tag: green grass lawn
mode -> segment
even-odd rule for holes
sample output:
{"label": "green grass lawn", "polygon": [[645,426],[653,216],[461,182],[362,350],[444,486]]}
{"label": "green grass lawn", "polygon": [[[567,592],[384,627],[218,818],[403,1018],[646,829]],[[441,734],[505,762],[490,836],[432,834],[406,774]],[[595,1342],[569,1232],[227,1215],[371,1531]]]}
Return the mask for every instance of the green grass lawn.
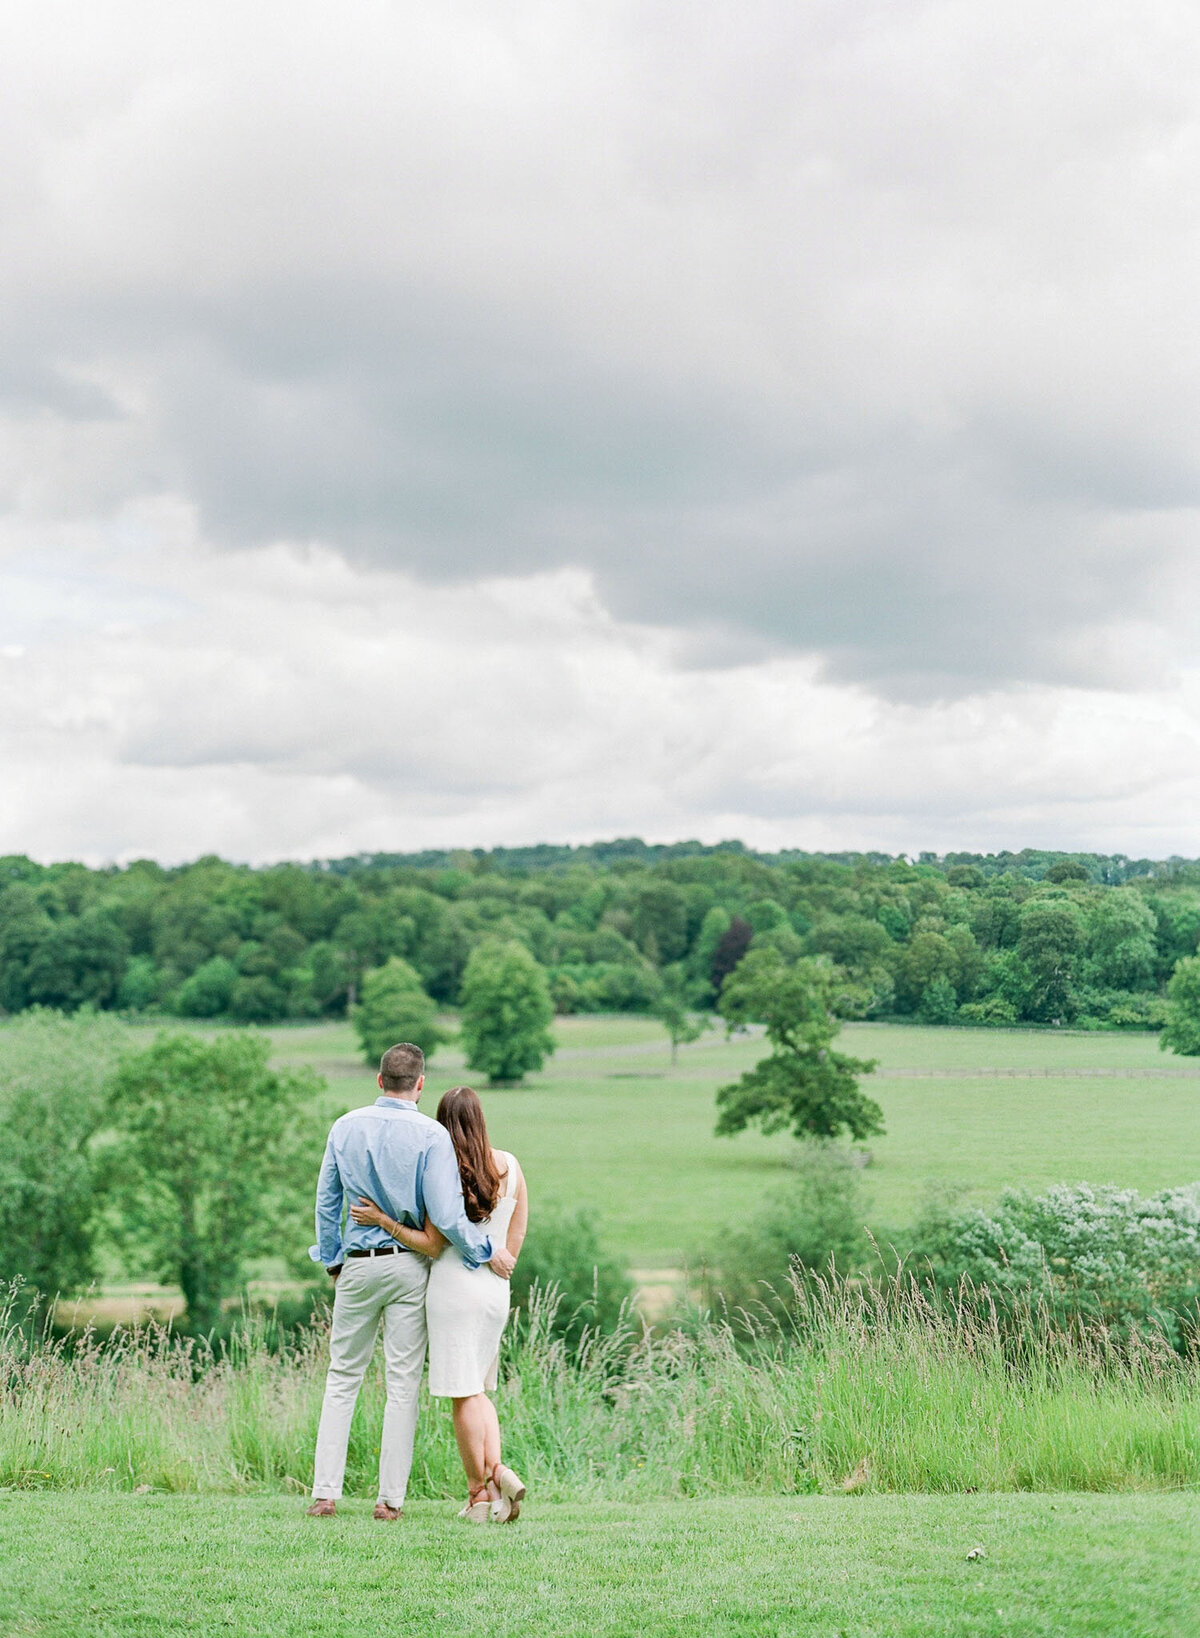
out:
{"label": "green grass lawn", "polygon": [[[962,1185],[969,1199],[987,1202],[1007,1183],[1041,1187],[1059,1180],[1112,1182],[1152,1189],[1200,1178],[1200,1067],[1159,1051],[1156,1035],[940,1028],[860,1024],[846,1027],[839,1042],[847,1051],[880,1059],[882,1072],[870,1086],[884,1110],[888,1134],[869,1143],[873,1162],[863,1176],[871,1219],[882,1231],[905,1224],[930,1184]],[[481,1089],[495,1142],[520,1154],[534,1193],[588,1204],[599,1215],[608,1243],[637,1269],[676,1265],[780,1181],[793,1140],[750,1133],[728,1140],[713,1137],[715,1089],[758,1060],[763,1043],[712,1033],[682,1052],[672,1068],[660,1026],[644,1019],[613,1017],[558,1019],[559,1055],[516,1088]],[[326,1114],[370,1099],[375,1092],[370,1072],[356,1060],[352,1033],[344,1024],[276,1030],[280,1060],[312,1063],[331,1079]],[[432,1110],[440,1092],[464,1074],[461,1056],[451,1046],[434,1057],[424,1105]],[[986,1069],[1035,1073],[987,1076]]]}
{"label": "green grass lawn", "polygon": [[[412,1504],[400,1526],[377,1526],[366,1503],[349,1504],[335,1521],[308,1521],[298,1499],[225,1499],[75,1493],[44,1495],[0,1493],[0,1632],[7,1638],[88,1634],[92,1638],[159,1638],[171,1634],[252,1634],[259,1638],[459,1638],[466,1633],[536,1634],[538,1638],[689,1638],[736,1634],[751,1638],[1044,1638],[1182,1638],[1200,1630],[1200,1583],[1195,1574],[1200,1498],[1182,1495],[885,1497],[546,1507],[530,1502],[518,1526],[474,1528],[456,1522],[446,1504]],[[979,1545],[986,1556],[969,1563],[966,1554]]]}

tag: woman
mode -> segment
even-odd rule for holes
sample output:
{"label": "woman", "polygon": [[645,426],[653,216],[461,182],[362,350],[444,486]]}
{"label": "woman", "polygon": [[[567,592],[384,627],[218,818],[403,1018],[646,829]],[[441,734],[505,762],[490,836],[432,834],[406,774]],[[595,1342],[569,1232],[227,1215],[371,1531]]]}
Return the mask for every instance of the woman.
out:
{"label": "woman", "polygon": [[[422,1230],[407,1228],[387,1216],[365,1197],[350,1211],[355,1223],[378,1225],[407,1248],[432,1259],[426,1298],[430,1394],[452,1399],[454,1431],[469,1486],[468,1499],[459,1516],[478,1523],[515,1521],[526,1493],[522,1480],[501,1462],[501,1442],[497,1413],[488,1393],[497,1386],[498,1346],[509,1313],[509,1285],[489,1268],[469,1269],[427,1216]],[[494,1251],[503,1247],[518,1257],[528,1223],[528,1196],[524,1178],[514,1155],[491,1149],[481,1103],[473,1089],[461,1085],[444,1094],[435,1117],[449,1132],[457,1155],[467,1218],[488,1229]]]}

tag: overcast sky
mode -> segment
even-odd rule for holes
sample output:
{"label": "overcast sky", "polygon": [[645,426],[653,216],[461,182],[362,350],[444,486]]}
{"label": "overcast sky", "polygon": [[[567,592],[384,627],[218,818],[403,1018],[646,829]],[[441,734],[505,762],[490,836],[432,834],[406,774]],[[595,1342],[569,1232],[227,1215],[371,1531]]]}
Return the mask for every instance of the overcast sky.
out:
{"label": "overcast sky", "polygon": [[679,0],[184,3],[5,6],[0,42],[0,850],[101,860],[221,853],[247,859],[613,836],[740,838],[762,847],[991,849],[1026,845],[1200,855],[1200,22],[1191,4],[744,0],[698,7]]}

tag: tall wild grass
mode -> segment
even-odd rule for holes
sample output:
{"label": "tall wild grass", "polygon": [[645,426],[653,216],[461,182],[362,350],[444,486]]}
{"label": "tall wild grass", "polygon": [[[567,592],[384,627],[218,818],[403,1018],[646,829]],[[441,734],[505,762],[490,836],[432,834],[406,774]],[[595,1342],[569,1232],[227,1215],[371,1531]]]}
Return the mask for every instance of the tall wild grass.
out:
{"label": "tall wild grass", "polygon": [[[552,1333],[553,1296],[538,1298],[510,1351],[497,1401],[509,1459],[548,1500],[582,1493],[626,1499],[723,1493],[790,1493],[843,1488],[924,1491],[1160,1488],[1200,1484],[1200,1369],[1151,1336],[1113,1343],[1101,1332],[1061,1332],[1032,1312],[1018,1344],[977,1300],[935,1305],[902,1273],[871,1285],[835,1280],[798,1283],[799,1320],[788,1333],[768,1327],[749,1345],[721,1320],[697,1315],[687,1327],[652,1333],[629,1316],[612,1336],[589,1335],[572,1351]],[[153,1329],[74,1344],[30,1343],[15,1325],[0,1333],[0,1486],[229,1492],[307,1488],[323,1384],[326,1337],[314,1330],[286,1351],[270,1350],[251,1321],[219,1357]],[[453,1497],[463,1488],[445,1402],[425,1402],[418,1434],[412,1494]],[[368,1376],[354,1425],[347,1478],[347,1493],[374,1496],[383,1398],[377,1367]]]}

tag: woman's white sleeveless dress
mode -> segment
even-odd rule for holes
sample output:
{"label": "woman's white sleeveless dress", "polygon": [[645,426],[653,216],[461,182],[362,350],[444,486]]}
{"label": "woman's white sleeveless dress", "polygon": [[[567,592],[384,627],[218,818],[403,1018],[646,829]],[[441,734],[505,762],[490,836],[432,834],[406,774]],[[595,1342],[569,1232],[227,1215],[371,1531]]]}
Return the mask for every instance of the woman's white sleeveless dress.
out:
{"label": "woman's white sleeveless dress", "polygon": [[[426,1298],[430,1394],[440,1397],[466,1397],[495,1389],[497,1384],[498,1348],[510,1309],[510,1285],[485,1266],[467,1270],[458,1251],[449,1244],[430,1267]],[[520,1170],[514,1155],[497,1150],[497,1160],[507,1168],[500,1197],[491,1215],[479,1225],[489,1233],[494,1251],[504,1246],[517,1198]]]}

